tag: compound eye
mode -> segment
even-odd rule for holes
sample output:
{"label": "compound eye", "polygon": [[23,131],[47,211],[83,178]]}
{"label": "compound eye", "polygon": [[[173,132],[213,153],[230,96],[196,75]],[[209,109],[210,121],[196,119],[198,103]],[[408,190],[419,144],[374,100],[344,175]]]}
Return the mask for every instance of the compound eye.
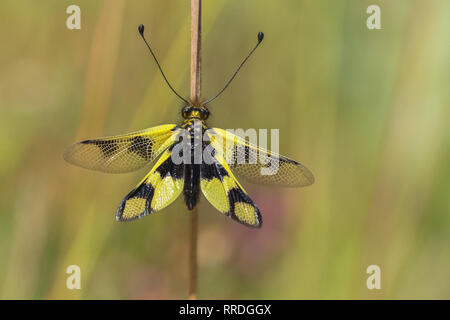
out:
{"label": "compound eye", "polygon": [[190,109],[191,107],[189,106],[184,106],[182,109],[182,116],[185,118],[189,117],[188,116],[189,111],[190,113]]}
{"label": "compound eye", "polygon": [[203,109],[202,107],[201,111],[202,117],[203,119],[207,119],[209,115],[209,111],[207,109]]}

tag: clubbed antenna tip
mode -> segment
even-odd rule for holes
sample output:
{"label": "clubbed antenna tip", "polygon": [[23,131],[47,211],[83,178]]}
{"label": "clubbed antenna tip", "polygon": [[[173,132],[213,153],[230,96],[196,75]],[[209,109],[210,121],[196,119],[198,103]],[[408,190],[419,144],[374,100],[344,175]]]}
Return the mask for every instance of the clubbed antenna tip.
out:
{"label": "clubbed antenna tip", "polygon": [[142,24],[140,24],[138,28],[139,33],[142,35],[143,35],[144,31],[144,25]]}
{"label": "clubbed antenna tip", "polygon": [[[264,33],[263,32],[259,32],[258,35],[258,43],[259,43],[263,40],[264,36]],[[143,25],[141,25],[142,27],[143,30]]]}

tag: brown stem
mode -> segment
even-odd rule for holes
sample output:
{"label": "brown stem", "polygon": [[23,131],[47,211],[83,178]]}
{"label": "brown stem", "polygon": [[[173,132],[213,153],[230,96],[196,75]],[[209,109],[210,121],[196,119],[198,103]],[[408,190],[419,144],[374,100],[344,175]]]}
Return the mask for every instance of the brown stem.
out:
{"label": "brown stem", "polygon": [[197,299],[197,244],[198,222],[198,210],[196,206],[192,211],[189,212],[190,216],[191,229],[190,232],[190,239],[189,262],[189,269],[190,273],[189,278],[189,299],[193,300]]}
{"label": "brown stem", "polygon": [[[191,71],[190,75],[191,85],[190,95],[191,101],[195,101],[200,100],[201,90],[201,0],[191,0]],[[191,222],[189,253],[189,299],[197,299],[197,245],[198,223],[198,210],[196,206],[189,214],[191,215],[190,224]]]}
{"label": "brown stem", "polygon": [[190,95],[192,100],[200,99],[201,89],[201,0],[191,0],[191,74],[190,72],[191,86]]}

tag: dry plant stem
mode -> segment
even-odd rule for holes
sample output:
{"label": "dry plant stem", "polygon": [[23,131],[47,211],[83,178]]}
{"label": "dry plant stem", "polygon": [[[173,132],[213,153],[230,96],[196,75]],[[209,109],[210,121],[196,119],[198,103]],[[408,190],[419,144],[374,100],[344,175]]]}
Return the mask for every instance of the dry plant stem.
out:
{"label": "dry plant stem", "polygon": [[[201,0],[191,0],[191,70],[190,77],[191,85],[190,96],[192,102],[200,99],[201,91]],[[197,299],[197,245],[198,223],[198,210],[196,206],[192,211],[189,212],[190,216],[191,229],[190,231],[189,258],[189,299]]]}
{"label": "dry plant stem", "polygon": [[192,100],[200,99],[201,91],[201,0],[191,0],[191,71],[190,75],[191,85],[190,96]]}
{"label": "dry plant stem", "polygon": [[190,241],[189,264],[189,268],[190,272],[189,279],[189,299],[193,300],[197,299],[197,245],[198,223],[198,210],[196,206],[192,211],[189,212],[190,216],[191,227],[190,234]]}

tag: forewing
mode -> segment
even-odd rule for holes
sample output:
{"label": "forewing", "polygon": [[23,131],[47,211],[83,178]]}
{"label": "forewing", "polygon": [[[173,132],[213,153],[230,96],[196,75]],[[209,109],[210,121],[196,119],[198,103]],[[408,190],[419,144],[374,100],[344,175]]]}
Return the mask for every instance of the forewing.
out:
{"label": "forewing", "polygon": [[208,132],[212,145],[223,157],[237,175],[241,176],[254,183],[291,187],[298,187],[310,185],[314,183],[314,177],[310,170],[298,162],[254,145],[242,138],[225,130],[218,128],[214,128]]}
{"label": "forewing", "polygon": [[176,125],[172,124],[158,126],[129,134],[88,140],[77,143],[68,148],[64,154],[64,159],[68,162],[84,168],[110,173],[122,173],[137,170],[152,161],[168,147],[175,142],[176,136]]}
{"label": "forewing", "polygon": [[121,203],[116,213],[116,219],[119,221],[126,221],[136,219],[158,211],[164,208],[173,202],[182,192],[184,184],[184,168],[182,164],[177,165],[172,162],[170,150],[166,150],[158,161],[144,179],[139,183],[137,187],[128,194]]}
{"label": "forewing", "polygon": [[202,191],[207,200],[218,210],[235,220],[247,226],[258,228],[262,226],[262,219],[258,207],[251,199],[236,179],[225,161],[218,153],[213,158],[212,164],[203,163],[201,166],[201,178],[200,182]]}

